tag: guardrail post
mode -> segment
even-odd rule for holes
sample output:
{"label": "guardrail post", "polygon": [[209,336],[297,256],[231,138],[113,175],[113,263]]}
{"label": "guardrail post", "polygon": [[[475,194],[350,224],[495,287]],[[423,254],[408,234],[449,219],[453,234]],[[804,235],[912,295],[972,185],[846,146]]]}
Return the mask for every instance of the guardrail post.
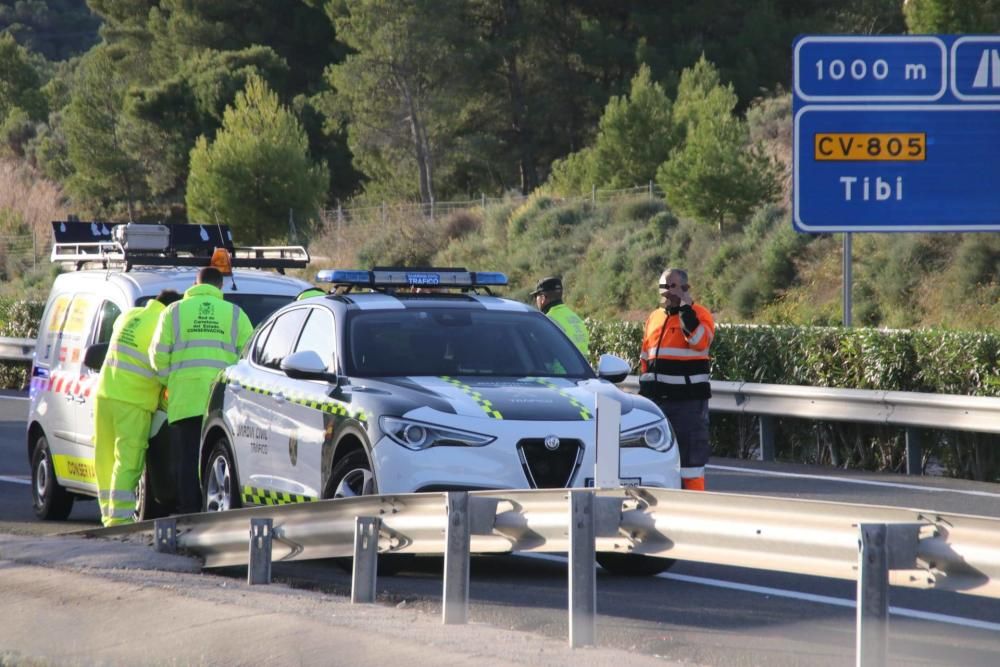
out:
{"label": "guardrail post", "polygon": [[569,564],[569,645],[574,648],[595,644],[596,584],[596,557],[594,507],[594,494],[589,491],[570,491],[570,541]]}
{"label": "guardrail post", "polygon": [[922,453],[921,434],[918,428],[908,426],[905,430],[906,458],[906,470],[908,475],[922,475],[923,471],[922,466]]}
{"label": "guardrail post", "polygon": [[155,547],[157,552],[171,554],[176,554],[177,550],[176,518],[164,518],[154,520]]}
{"label": "guardrail post", "polygon": [[759,415],[759,442],[758,459],[762,461],[773,461],[775,457],[774,432],[774,417],[763,415]]}
{"label": "guardrail post", "polygon": [[860,667],[880,667],[886,664],[888,649],[888,614],[889,570],[915,568],[919,543],[920,523],[902,523],[892,524],[864,523],[859,525],[859,565],[856,610],[856,664]]}
{"label": "guardrail post", "polygon": [[467,624],[468,616],[470,565],[470,545],[471,541],[469,507],[469,497],[467,492],[447,492],[447,503],[446,547],[444,561],[444,571],[442,620],[444,624]]}
{"label": "guardrail post", "polygon": [[269,518],[251,518],[250,523],[249,556],[248,563],[248,584],[252,585],[259,584],[271,584],[272,542],[273,520]]}
{"label": "guardrail post", "polygon": [[377,517],[355,517],[354,553],[352,573],[352,603],[373,603],[375,599],[377,569],[378,539],[382,521]]}
{"label": "guardrail post", "polygon": [[887,526],[883,524],[860,524],[859,529],[859,566],[856,609],[856,666],[861,667],[880,667],[886,664],[888,644],[888,573]]}

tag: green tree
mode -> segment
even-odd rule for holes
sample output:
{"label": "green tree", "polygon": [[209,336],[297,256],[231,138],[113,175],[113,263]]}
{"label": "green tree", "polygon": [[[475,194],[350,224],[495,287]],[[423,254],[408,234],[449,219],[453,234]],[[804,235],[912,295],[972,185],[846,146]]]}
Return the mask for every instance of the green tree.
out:
{"label": "green tree", "polygon": [[553,166],[552,183],[556,189],[566,193],[577,192],[592,185],[608,188],[623,188],[647,183],[655,178],[658,168],[669,156],[676,143],[674,127],[671,116],[671,103],[662,86],[652,80],[650,69],[643,65],[632,81],[629,96],[612,97],[600,119],[598,134],[593,145],[588,147]]}
{"label": "green tree", "polygon": [[136,155],[134,126],[122,109],[129,82],[119,71],[109,49],[97,47],[84,57],[78,70],[71,101],[66,111],[63,128],[68,146],[68,156],[74,172],[69,181],[69,188],[85,204],[97,211],[113,214],[121,205],[126,209],[129,219],[134,219],[138,202],[144,201],[146,196],[145,173]]}
{"label": "green tree", "polygon": [[278,97],[258,75],[250,75],[244,91],[237,95],[233,106],[226,108],[221,128],[211,143],[202,135],[192,151],[186,199],[190,219],[207,223],[223,222],[255,243],[284,237],[290,208],[298,221],[304,223],[315,219],[318,207],[323,203],[328,179],[327,167],[312,162],[308,154],[308,143],[305,133],[292,113],[280,104]]}
{"label": "green tree", "polygon": [[948,34],[955,33],[993,33],[1000,32],[1000,0],[908,0],[904,5],[904,13],[908,29],[912,33]]}
{"label": "green tree", "polygon": [[0,32],[12,34],[20,44],[52,61],[61,61],[84,52],[97,42],[100,21],[88,8],[85,0],[0,0]]}
{"label": "green tree", "polygon": [[43,120],[48,112],[45,96],[40,91],[41,79],[26,49],[18,44],[10,34],[0,34],[0,123],[6,120],[9,113],[16,107],[32,120]]}
{"label": "green tree", "polygon": [[731,86],[723,86],[714,67],[703,57],[696,65],[683,72],[674,109],[674,118],[685,137],[683,146],[675,150],[657,172],[657,180],[665,192],[669,203],[679,212],[705,222],[716,222],[721,235],[727,219],[743,219],[758,205],[773,198],[779,189],[777,168],[758,145],[751,145],[746,124],[732,114],[737,98]]}
{"label": "green tree", "polygon": [[462,104],[454,89],[470,80],[462,65],[469,52],[464,46],[467,36],[462,3],[457,0],[437,0],[433,2],[399,3],[392,0],[337,0],[327,5],[339,39],[356,51],[330,70],[330,82],[336,91],[336,102],[349,121],[349,144],[359,169],[376,182],[388,183],[403,197],[417,191],[422,202],[429,203],[435,198],[435,173],[448,158],[454,124]]}

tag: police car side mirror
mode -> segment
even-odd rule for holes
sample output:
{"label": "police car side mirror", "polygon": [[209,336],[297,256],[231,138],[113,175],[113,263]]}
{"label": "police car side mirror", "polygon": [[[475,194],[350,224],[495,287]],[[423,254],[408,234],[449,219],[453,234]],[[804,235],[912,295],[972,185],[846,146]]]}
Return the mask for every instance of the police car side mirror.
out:
{"label": "police car side mirror", "polygon": [[628,362],[616,356],[608,354],[602,354],[600,357],[597,370],[598,376],[613,383],[620,383],[626,379],[631,368]]}
{"label": "police car side mirror", "polygon": [[329,372],[328,368],[317,353],[311,350],[304,350],[289,355],[282,360],[279,367],[288,377],[295,379],[320,380],[336,384],[338,380],[336,373]]}
{"label": "police car side mirror", "polygon": [[109,343],[99,343],[90,346],[86,349],[83,360],[83,365],[92,371],[99,372],[104,363],[109,347]]}

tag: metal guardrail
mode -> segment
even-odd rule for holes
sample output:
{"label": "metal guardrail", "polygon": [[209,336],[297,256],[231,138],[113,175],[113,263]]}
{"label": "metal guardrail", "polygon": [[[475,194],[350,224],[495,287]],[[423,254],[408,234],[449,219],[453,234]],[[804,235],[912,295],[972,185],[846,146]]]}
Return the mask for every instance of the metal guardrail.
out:
{"label": "metal guardrail", "polygon": [[[712,381],[712,397],[709,404],[712,411],[759,417],[759,440],[758,459],[768,461],[774,459],[774,417],[788,417],[819,420],[871,423],[905,428],[907,473],[920,475],[922,468],[920,428],[988,433],[1000,433],[1000,398],[891,391],[834,388],[721,381]],[[639,385],[637,376],[629,376],[621,386],[627,391],[637,394]]]}
{"label": "metal guardrail", "polygon": [[443,621],[463,624],[467,617],[470,553],[569,553],[570,645],[579,646],[594,643],[595,552],[645,555],[858,581],[858,649],[870,656],[866,663],[881,664],[886,656],[888,585],[951,591],[1000,599],[1000,519],[886,507],[742,495],[638,487],[609,489],[507,490],[374,496],[185,516],[89,532],[93,536],[110,537],[137,534],[164,550],[182,549],[203,557],[207,567],[247,565],[250,583],[269,583],[271,563],[333,557],[354,557],[352,601],[374,602],[376,554],[402,553],[444,555]]}
{"label": "metal guardrail", "polygon": [[35,339],[23,338],[0,337],[0,361],[31,361],[33,357],[36,342]]}

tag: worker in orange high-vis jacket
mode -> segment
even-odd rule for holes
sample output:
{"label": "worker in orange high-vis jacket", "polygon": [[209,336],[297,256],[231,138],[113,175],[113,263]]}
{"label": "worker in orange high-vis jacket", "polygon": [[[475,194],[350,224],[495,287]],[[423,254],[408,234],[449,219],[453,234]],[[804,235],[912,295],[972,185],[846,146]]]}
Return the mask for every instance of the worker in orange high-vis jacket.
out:
{"label": "worker in orange high-vis jacket", "polygon": [[708,402],[711,395],[709,353],[715,330],[714,320],[707,308],[693,302],[686,270],[668,267],[660,276],[659,287],[661,306],[651,313],[646,320],[640,357],[640,394],[656,402],[670,421],[676,435],[680,453],[682,486],[686,489],[704,491],[704,471],[710,455]]}

